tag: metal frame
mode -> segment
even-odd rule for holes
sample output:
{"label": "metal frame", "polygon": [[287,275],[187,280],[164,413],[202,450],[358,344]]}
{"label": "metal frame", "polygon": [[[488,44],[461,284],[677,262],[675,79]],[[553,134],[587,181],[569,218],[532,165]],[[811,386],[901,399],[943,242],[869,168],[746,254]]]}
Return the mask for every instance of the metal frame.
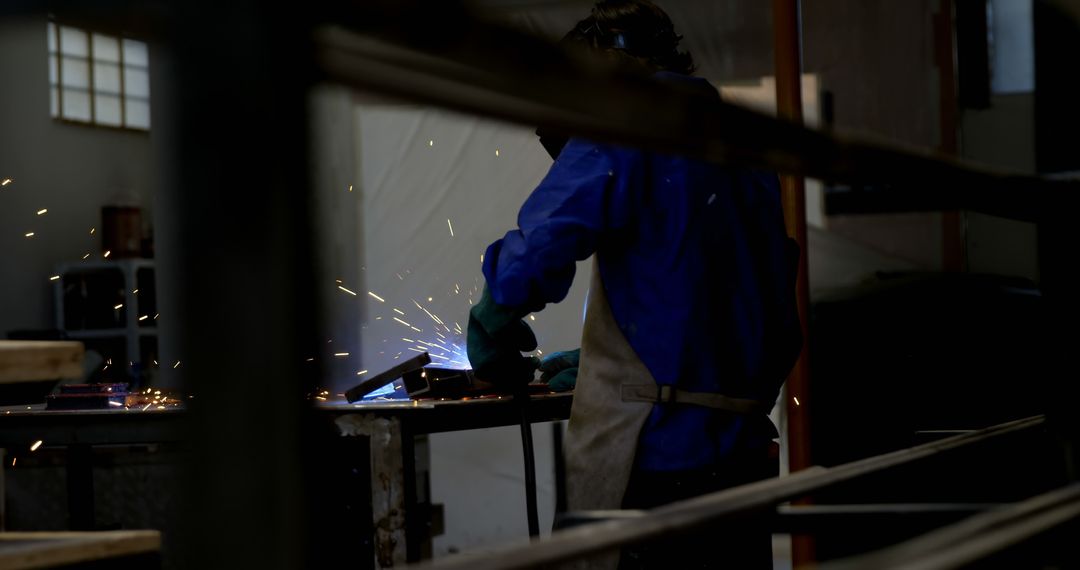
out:
{"label": "metal frame", "polygon": [[442,559],[419,567],[443,570],[464,570],[480,567],[491,570],[507,570],[533,568],[579,559],[623,546],[678,533],[705,524],[758,514],[780,503],[890,469],[1029,430],[1040,429],[1046,424],[1042,416],[1011,422],[831,468],[812,467],[781,478],[770,479],[671,504],[649,511],[647,516],[618,519],[556,532],[549,539],[529,544],[502,547],[480,554],[466,554]]}
{"label": "metal frame", "polygon": [[[349,560],[317,549],[315,537],[336,535],[321,517],[327,510],[303,505],[312,495],[303,485],[321,479],[319,447],[299,444],[320,431],[299,398],[307,385],[300,365],[317,328],[297,299],[318,299],[309,254],[312,250],[304,95],[317,78],[492,117],[556,128],[582,136],[853,185],[884,184],[892,211],[967,209],[1019,220],[1054,222],[1044,236],[1059,249],[1045,248],[1044,254],[1062,264],[1053,266],[1054,313],[1067,322],[1080,314],[1070,248],[1075,238],[1067,223],[1080,198],[1080,182],[1012,174],[965,163],[925,151],[818,132],[718,102],[709,101],[561,51],[537,39],[474,17],[457,4],[383,0],[286,8],[239,0],[223,11],[216,3],[113,0],[100,4],[70,3],[85,13],[144,14],[149,28],[169,33],[176,60],[176,117],[161,132],[174,156],[173,170],[163,173],[165,205],[184,222],[161,233],[172,238],[178,254],[162,271],[164,277],[185,278],[178,316],[188,387],[201,394],[189,430],[198,452],[188,490],[191,566],[297,567],[308,561]],[[575,557],[725,517],[735,517],[805,493],[971,444],[1044,425],[1037,417],[829,469],[816,468],[657,509],[648,516],[573,529],[529,547],[506,549],[495,559],[465,555],[438,563],[439,568],[470,568],[479,560],[498,568],[517,568]],[[1068,420],[1076,389],[1069,388],[1051,417],[1073,434],[1080,428]],[[250,338],[232,338],[223,333],[255,320],[263,326]],[[1061,335],[1061,355],[1069,354],[1076,334]],[[200,514],[214,512],[218,525],[204,525]],[[252,389],[246,378],[272,379]],[[38,4],[17,2],[14,9],[24,11]],[[230,150],[227,160],[208,140]],[[226,539],[216,530],[223,525],[234,532]],[[257,301],[245,284],[260,285]]]}

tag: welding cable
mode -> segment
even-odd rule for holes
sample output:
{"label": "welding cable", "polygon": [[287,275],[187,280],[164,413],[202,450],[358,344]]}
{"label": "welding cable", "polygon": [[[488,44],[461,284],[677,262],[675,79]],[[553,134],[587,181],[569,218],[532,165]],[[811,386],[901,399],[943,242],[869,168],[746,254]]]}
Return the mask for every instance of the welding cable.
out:
{"label": "welding cable", "polygon": [[530,537],[539,537],[539,525],[537,503],[537,488],[533,440],[528,410],[528,405],[530,398],[527,386],[523,387],[514,393],[513,399],[520,411],[521,417],[521,432],[525,474],[526,492],[526,503],[529,533]]}

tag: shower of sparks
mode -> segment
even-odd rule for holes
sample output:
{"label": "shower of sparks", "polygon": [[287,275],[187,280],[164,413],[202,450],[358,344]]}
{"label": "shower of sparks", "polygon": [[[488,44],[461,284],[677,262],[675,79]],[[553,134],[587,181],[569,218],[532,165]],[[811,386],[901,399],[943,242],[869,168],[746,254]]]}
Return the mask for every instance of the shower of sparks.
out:
{"label": "shower of sparks", "polygon": [[429,147],[432,147],[433,145],[433,140],[429,140]]}
{"label": "shower of sparks", "polygon": [[496,149],[495,152],[495,156],[498,157],[500,156],[500,152],[499,149]]}
{"label": "shower of sparks", "polygon": [[484,261],[484,254],[481,254],[480,257],[480,259],[481,265]]}
{"label": "shower of sparks", "polygon": [[15,467],[17,461],[17,457],[13,457],[12,462],[12,467]]}
{"label": "shower of sparks", "polygon": [[423,332],[422,330],[414,326],[411,326],[410,324],[410,328],[415,331],[418,332]]}
{"label": "shower of sparks", "polygon": [[447,221],[450,232],[451,237],[454,237],[454,233],[452,224],[450,219],[448,217]]}
{"label": "shower of sparks", "polygon": [[88,252],[81,258],[84,260],[88,259],[91,255],[92,254]]}
{"label": "shower of sparks", "polygon": [[179,359],[173,366],[172,368],[175,369],[179,367],[181,363],[181,362]]}
{"label": "shower of sparks", "polygon": [[30,450],[32,452],[36,451],[39,447],[40,448],[43,443],[43,441],[41,440],[37,440],[36,442],[31,445]]}
{"label": "shower of sparks", "polygon": [[798,398],[793,396],[793,399],[796,405],[801,405],[798,399]]}
{"label": "shower of sparks", "polygon": [[405,314],[405,313],[399,309],[395,308],[392,310],[402,316],[406,315]]}
{"label": "shower of sparks", "polygon": [[39,216],[46,214],[48,210],[43,208],[35,213]]}
{"label": "shower of sparks", "polygon": [[345,357],[349,356],[350,353],[348,352],[337,352],[339,353],[334,353],[334,356],[337,357]]}
{"label": "shower of sparks", "polygon": [[108,258],[110,256],[111,252],[111,250],[108,250],[104,252],[103,256],[104,258]]}
{"label": "shower of sparks", "polygon": [[149,315],[143,315],[138,318],[139,321],[141,321],[145,320],[149,318]]}
{"label": "shower of sparks", "polygon": [[9,178],[5,178],[1,183],[0,181],[0,186],[6,186],[12,183],[13,180]]}
{"label": "shower of sparks", "polygon": [[25,237],[29,238],[34,236],[35,234],[35,232],[27,232],[25,235]]}
{"label": "shower of sparks", "polygon": [[338,288],[343,291],[351,295],[356,296],[358,294],[354,292],[340,285],[339,284]]}
{"label": "shower of sparks", "polygon": [[427,300],[428,302],[432,302],[433,301],[433,297],[428,297]]}
{"label": "shower of sparks", "polygon": [[95,227],[91,227],[89,231],[90,236],[91,235],[94,235],[96,230],[96,228]]}
{"label": "shower of sparks", "polygon": [[350,184],[349,187],[349,192],[353,192],[353,185]]}
{"label": "shower of sparks", "polygon": [[530,313],[529,318],[530,320],[534,321],[536,320],[535,315],[531,315]]}
{"label": "shower of sparks", "polygon": [[384,299],[378,295],[370,291],[368,291],[368,295],[372,297],[382,303],[386,303]]}
{"label": "shower of sparks", "polygon": [[155,314],[153,318],[155,320],[157,320],[159,316],[159,314]]}
{"label": "shower of sparks", "polygon": [[367,373],[369,371],[365,369],[365,370],[358,371],[356,375],[361,376]]}
{"label": "shower of sparks", "polygon": [[123,406],[123,404],[119,402],[112,401],[108,401],[109,405],[119,407]]}
{"label": "shower of sparks", "polygon": [[52,275],[54,276],[50,276],[49,279],[50,281],[54,281],[59,280],[61,276],[59,275]]}
{"label": "shower of sparks", "polygon": [[114,309],[117,310],[121,309],[123,306],[122,302],[121,304],[114,305]]}
{"label": "shower of sparks", "polygon": [[408,347],[408,351],[409,350],[422,353],[427,351],[420,349],[419,349],[412,347]]}
{"label": "shower of sparks", "polygon": [[133,294],[138,294],[139,290],[138,288],[137,288],[132,291]]}
{"label": "shower of sparks", "polygon": [[392,319],[398,322],[407,327],[413,327],[410,324],[397,317],[395,317]]}

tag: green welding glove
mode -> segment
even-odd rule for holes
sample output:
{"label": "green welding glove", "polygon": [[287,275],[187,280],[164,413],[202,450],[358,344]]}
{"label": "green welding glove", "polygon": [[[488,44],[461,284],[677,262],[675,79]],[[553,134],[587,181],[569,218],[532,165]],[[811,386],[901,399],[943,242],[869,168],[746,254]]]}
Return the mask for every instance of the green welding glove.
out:
{"label": "green welding glove", "polygon": [[580,349],[555,352],[542,359],[539,366],[541,373],[541,380],[548,383],[549,389],[558,392],[568,391],[575,387],[580,357]]}
{"label": "green welding glove", "polygon": [[486,287],[481,299],[470,311],[467,335],[467,352],[476,377],[499,387],[512,390],[531,382],[539,363],[538,358],[522,356],[521,352],[536,350],[537,344],[535,335],[522,318],[531,311],[497,304]]}
{"label": "green welding glove", "polygon": [[549,390],[556,392],[565,392],[575,389],[578,371],[577,367],[565,369],[559,372],[547,381]]}

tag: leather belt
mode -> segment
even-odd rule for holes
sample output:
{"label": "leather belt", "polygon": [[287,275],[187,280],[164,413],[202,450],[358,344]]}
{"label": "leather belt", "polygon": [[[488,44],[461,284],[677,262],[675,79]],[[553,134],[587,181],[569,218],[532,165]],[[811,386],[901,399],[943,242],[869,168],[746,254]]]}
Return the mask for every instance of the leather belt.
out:
{"label": "leather belt", "polygon": [[629,402],[648,402],[666,404],[687,404],[722,410],[740,414],[752,414],[769,413],[769,408],[757,400],[730,397],[722,394],[709,392],[695,392],[679,389],[669,385],[656,386],[644,385],[622,385],[622,400]]}

